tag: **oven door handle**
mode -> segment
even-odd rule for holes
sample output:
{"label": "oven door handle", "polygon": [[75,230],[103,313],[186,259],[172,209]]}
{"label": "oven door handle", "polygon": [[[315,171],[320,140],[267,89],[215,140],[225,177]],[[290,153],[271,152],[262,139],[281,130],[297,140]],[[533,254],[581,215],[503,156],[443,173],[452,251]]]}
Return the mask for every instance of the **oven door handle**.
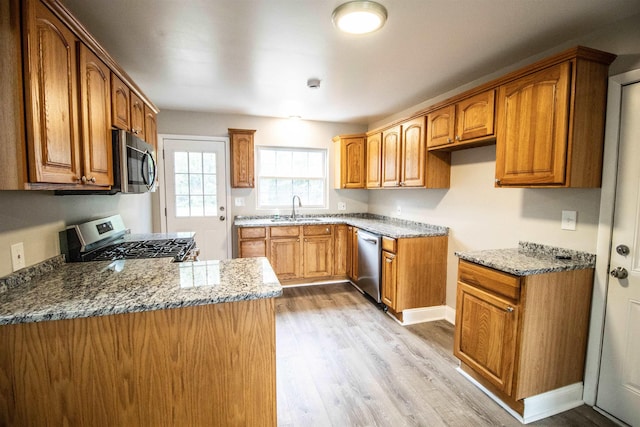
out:
{"label": "oven door handle", "polygon": [[[154,159],[152,154],[147,150],[145,150],[142,160],[142,178],[145,184],[149,190],[152,188],[155,181],[156,175],[156,163]],[[151,162],[151,166],[150,168],[147,160],[148,158]],[[145,173],[145,166],[147,166],[147,170]]]}

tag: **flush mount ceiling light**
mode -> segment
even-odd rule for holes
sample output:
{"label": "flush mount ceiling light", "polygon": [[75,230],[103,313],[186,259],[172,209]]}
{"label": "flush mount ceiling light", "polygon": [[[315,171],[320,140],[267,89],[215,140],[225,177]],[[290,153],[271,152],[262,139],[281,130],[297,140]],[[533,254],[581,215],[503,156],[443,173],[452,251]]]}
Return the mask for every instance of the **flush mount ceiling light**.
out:
{"label": "flush mount ceiling light", "polygon": [[364,1],[358,0],[345,3],[337,7],[333,12],[332,19],[336,27],[345,32],[355,34],[363,34],[372,32],[381,28],[384,24],[387,18],[387,11],[381,4],[371,1]]}

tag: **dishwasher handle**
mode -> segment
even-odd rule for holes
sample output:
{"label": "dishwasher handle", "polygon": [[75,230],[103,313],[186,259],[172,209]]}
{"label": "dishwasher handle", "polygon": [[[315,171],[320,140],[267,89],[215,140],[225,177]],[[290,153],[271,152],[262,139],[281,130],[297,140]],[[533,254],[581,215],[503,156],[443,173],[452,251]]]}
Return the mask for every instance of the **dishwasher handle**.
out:
{"label": "dishwasher handle", "polygon": [[377,245],[378,241],[375,239],[370,238],[362,237],[362,240],[372,244]]}

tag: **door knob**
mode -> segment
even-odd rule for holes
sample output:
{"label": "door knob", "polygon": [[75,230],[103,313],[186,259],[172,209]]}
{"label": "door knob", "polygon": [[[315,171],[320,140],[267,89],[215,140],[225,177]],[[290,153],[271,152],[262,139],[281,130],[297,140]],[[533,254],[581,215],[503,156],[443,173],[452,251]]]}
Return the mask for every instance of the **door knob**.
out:
{"label": "door knob", "polygon": [[225,216],[221,215],[220,217],[219,215],[219,220],[222,221],[224,221],[226,219]]}
{"label": "door knob", "polygon": [[628,276],[628,272],[625,268],[621,267],[616,267],[615,269],[611,270],[610,275],[615,278],[620,279],[626,279]]}

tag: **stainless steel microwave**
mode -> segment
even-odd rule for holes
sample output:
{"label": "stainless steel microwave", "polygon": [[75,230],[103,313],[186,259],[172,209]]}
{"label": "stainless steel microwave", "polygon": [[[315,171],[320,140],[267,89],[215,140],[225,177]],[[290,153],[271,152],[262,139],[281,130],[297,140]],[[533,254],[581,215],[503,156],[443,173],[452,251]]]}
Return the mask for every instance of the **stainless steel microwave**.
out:
{"label": "stainless steel microwave", "polygon": [[155,159],[155,152],[154,147],[131,133],[123,130],[112,130],[114,162],[114,182],[113,191],[125,193],[143,193],[155,190],[157,167]]}

